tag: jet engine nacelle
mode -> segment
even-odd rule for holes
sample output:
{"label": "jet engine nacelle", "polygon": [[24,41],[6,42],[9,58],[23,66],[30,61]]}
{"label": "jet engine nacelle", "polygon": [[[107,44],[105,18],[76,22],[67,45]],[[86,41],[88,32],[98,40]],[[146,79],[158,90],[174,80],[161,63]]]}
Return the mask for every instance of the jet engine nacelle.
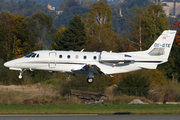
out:
{"label": "jet engine nacelle", "polygon": [[133,58],[129,55],[116,53],[109,52],[103,51],[102,53],[101,51],[100,58],[100,62],[107,63],[117,64],[121,64],[133,62],[131,59]]}

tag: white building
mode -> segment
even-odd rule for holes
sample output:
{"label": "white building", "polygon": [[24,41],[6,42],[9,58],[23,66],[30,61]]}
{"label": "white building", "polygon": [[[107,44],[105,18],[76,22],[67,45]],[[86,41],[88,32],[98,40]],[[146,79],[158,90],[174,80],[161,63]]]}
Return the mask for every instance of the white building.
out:
{"label": "white building", "polygon": [[57,15],[60,15],[64,12],[61,10],[57,11],[56,12]]}
{"label": "white building", "polygon": [[56,11],[55,10],[55,6],[54,8],[51,4],[47,4],[47,8],[50,10]]}
{"label": "white building", "polygon": [[160,2],[162,5],[164,9],[167,16],[170,17],[175,17],[180,14],[180,0],[161,0]]}

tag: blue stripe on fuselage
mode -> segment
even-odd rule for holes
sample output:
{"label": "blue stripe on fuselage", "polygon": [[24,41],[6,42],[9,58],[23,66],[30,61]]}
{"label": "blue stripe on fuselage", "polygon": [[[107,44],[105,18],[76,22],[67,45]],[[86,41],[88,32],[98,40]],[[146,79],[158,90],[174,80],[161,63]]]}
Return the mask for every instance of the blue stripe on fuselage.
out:
{"label": "blue stripe on fuselage", "polygon": [[137,62],[148,63],[159,63],[163,61],[135,61],[133,62]]}

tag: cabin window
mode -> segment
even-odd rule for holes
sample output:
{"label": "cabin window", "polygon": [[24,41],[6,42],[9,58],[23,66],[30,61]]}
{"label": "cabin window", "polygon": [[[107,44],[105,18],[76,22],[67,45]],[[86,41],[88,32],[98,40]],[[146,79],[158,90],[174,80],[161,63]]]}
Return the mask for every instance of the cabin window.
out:
{"label": "cabin window", "polygon": [[39,54],[35,57],[39,58]]}
{"label": "cabin window", "polygon": [[95,60],[98,58],[95,56],[92,58]]}
{"label": "cabin window", "polygon": [[87,59],[87,56],[84,56],[84,59]]}
{"label": "cabin window", "polygon": [[68,55],[67,58],[70,59],[70,55]]}
{"label": "cabin window", "polygon": [[77,59],[80,57],[77,55],[74,57]]}
{"label": "cabin window", "polygon": [[59,55],[59,58],[62,58],[62,55]]}

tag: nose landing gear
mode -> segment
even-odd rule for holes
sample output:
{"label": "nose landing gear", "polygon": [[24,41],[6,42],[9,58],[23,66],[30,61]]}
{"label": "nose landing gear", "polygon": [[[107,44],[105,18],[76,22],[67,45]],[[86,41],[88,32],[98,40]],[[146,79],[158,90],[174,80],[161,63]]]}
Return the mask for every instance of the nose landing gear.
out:
{"label": "nose landing gear", "polygon": [[17,77],[20,79],[22,79],[22,74],[20,73],[21,74]]}
{"label": "nose landing gear", "polygon": [[20,72],[20,75],[17,77],[20,79],[22,79],[22,73],[26,71],[26,69],[22,69]]}

